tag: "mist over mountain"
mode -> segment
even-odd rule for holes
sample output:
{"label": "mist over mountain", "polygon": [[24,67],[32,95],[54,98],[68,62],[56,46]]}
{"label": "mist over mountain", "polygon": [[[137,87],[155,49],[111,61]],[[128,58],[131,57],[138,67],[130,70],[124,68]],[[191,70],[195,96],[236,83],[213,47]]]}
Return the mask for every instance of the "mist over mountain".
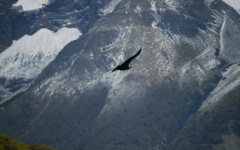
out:
{"label": "mist over mountain", "polygon": [[[214,150],[227,149],[236,150],[240,148],[240,97],[239,93],[240,83],[240,54],[239,50],[240,28],[240,15],[238,7],[233,7],[232,0],[163,0],[82,0],[40,1],[36,0],[34,4],[26,6],[25,1],[1,1],[0,26],[0,63],[0,132],[11,136],[26,143],[34,143],[38,142],[62,150],[108,150],[112,149],[117,150],[161,150],[183,150],[187,149],[196,150]],[[111,70],[137,52],[142,47],[142,53],[130,63],[132,68],[128,70],[111,72]]]}

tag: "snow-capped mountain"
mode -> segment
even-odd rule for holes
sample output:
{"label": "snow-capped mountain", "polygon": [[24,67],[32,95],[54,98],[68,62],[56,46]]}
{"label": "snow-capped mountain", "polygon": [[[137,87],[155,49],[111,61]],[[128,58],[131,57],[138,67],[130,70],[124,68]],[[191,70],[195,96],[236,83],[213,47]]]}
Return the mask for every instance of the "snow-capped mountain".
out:
{"label": "snow-capped mountain", "polygon": [[[29,86],[29,81],[35,79],[50,62],[55,59],[56,56],[59,52],[66,45],[70,42],[77,39],[81,34],[78,29],[63,28],[55,33],[47,29],[42,29],[37,32],[31,36],[27,35],[24,36],[17,41],[13,41],[12,45],[3,52],[1,53],[0,58],[0,79],[3,80],[1,91],[7,94],[2,94],[2,101],[0,101],[0,104],[6,101],[14,95],[20,91],[22,92],[22,90]],[[16,80],[19,80],[18,85]]]}
{"label": "snow-capped mountain", "polygon": [[73,29],[63,28],[55,33],[47,29],[42,28],[36,33],[31,36],[27,35],[24,36],[17,41],[13,41],[13,44],[3,52],[1,53],[0,58],[0,77],[8,79],[17,78],[31,79],[36,78],[41,71],[53,60],[54,60],[56,56],[59,52],[65,46],[72,41],[78,39],[81,33],[77,29]]}
{"label": "snow-capped mountain", "polygon": [[[41,8],[31,5],[31,10],[27,10],[25,1],[20,1],[7,7],[5,11],[12,11],[17,15],[21,14],[24,18],[32,17],[32,21],[28,21],[27,25],[32,31],[24,34],[9,45],[2,42],[3,47],[7,47],[0,55],[1,96],[9,99],[2,101],[0,116],[0,133],[5,133],[27,143],[34,143],[39,142],[60,149],[84,150],[109,149],[119,150],[128,149],[140,149],[144,150],[161,149],[169,150],[182,149],[239,149],[239,134],[240,120],[239,109],[240,101],[239,88],[240,82],[239,78],[240,62],[239,48],[240,16],[236,1],[224,0],[133,0],[76,1],[76,0],[64,1],[35,1]],[[111,69],[122,63],[138,51],[142,46],[142,53],[132,61],[130,70],[111,72]],[[22,12],[18,7],[15,11],[15,5],[22,5]],[[16,36],[8,36],[9,39]]]}

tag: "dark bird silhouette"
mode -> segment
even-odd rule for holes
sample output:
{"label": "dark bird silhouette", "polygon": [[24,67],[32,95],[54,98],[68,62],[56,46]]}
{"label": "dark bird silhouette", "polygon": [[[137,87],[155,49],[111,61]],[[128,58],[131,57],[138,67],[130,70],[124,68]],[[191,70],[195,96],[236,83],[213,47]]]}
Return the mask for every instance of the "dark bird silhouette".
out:
{"label": "dark bird silhouette", "polygon": [[127,70],[131,68],[131,66],[129,66],[130,62],[134,59],[141,53],[142,47],[141,47],[139,51],[134,55],[126,60],[125,62],[120,65],[119,65],[111,71],[113,72],[117,70]]}

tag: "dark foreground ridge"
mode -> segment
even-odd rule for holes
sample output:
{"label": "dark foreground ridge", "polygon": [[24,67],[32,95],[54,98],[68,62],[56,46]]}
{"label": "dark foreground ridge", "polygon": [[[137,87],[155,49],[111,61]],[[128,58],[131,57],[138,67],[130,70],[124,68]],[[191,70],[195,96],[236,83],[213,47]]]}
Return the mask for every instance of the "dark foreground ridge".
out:
{"label": "dark foreground ridge", "polygon": [[40,144],[35,144],[29,145],[19,142],[12,138],[6,135],[2,134],[0,134],[0,150],[55,150],[52,148],[48,148],[44,145]]}

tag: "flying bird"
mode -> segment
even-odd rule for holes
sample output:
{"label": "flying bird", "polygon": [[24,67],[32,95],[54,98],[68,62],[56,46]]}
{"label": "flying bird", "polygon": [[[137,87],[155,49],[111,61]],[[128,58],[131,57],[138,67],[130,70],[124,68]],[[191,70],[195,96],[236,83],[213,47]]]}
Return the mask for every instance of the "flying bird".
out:
{"label": "flying bird", "polygon": [[113,72],[117,70],[127,70],[131,68],[131,66],[129,66],[130,62],[134,59],[141,53],[142,47],[141,47],[139,51],[134,55],[126,60],[125,62],[120,65],[119,65],[111,71]]}

